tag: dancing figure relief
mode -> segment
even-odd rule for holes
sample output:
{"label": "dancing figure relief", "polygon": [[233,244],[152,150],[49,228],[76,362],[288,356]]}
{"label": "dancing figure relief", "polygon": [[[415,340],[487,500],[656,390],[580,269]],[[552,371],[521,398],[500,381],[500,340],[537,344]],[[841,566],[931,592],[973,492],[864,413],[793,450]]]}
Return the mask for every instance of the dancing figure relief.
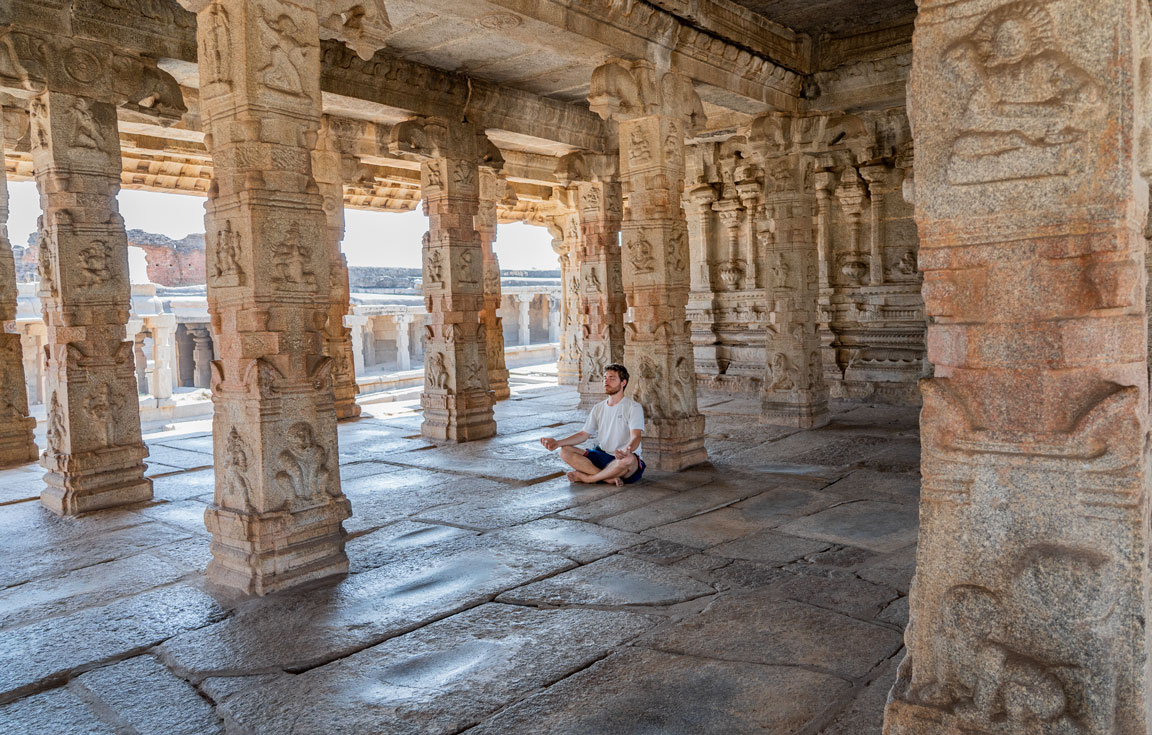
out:
{"label": "dancing figure relief", "polygon": [[282,451],[279,457],[281,469],[276,476],[277,482],[287,495],[301,499],[308,498],[328,492],[331,479],[331,472],[327,465],[328,461],[328,452],[315,441],[312,426],[305,422],[297,422],[290,427],[287,434],[288,448]]}

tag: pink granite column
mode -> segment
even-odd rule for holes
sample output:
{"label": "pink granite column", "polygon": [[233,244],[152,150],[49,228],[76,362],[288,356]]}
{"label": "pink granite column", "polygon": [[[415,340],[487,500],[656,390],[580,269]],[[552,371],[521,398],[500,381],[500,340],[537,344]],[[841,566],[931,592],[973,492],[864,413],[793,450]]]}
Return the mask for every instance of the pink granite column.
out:
{"label": "pink granite column", "polygon": [[484,326],[486,359],[489,387],[496,401],[507,399],[510,395],[508,382],[509,372],[506,366],[502,319],[498,312],[501,301],[501,276],[499,263],[494,248],[498,225],[498,204],[511,196],[507,182],[501,179],[497,173],[486,167],[480,169],[479,207],[474,226],[481,239],[483,279],[483,307],[479,316]]}
{"label": "pink granite column", "polygon": [[[15,262],[7,232],[8,202],[6,175],[0,170],[0,323],[3,327],[0,331],[0,467],[17,465],[35,461],[40,454],[32,437],[36,419],[30,417],[20,334],[15,327],[17,309],[17,294]],[[4,139],[4,116],[0,111],[0,145]]]}
{"label": "pink granite column", "polygon": [[461,442],[490,437],[496,433],[486,355],[486,334],[479,317],[483,306],[483,247],[474,222],[479,208],[479,165],[489,152],[487,139],[470,124],[435,120],[403,122],[392,129],[389,145],[391,152],[421,162],[421,184],[430,228],[423,247],[423,288],[428,318],[425,328],[425,389],[420,400],[425,414],[420,433],[429,438]]}
{"label": "pink granite column", "polygon": [[1152,156],[1152,23],[1144,0],[1096,0],[1090,8],[1073,0],[1003,4],[977,0],[923,0],[917,19],[909,100],[916,145],[915,205],[928,327],[927,346],[936,376],[923,381],[921,529],[906,651],[886,712],[887,735],[951,735],[958,733],[1076,733],[1080,735],[1132,735],[1148,733],[1148,404],[1143,229]]}
{"label": "pink granite column", "polygon": [[215,170],[206,215],[209,309],[218,351],[213,367],[215,496],[204,517],[213,538],[207,576],[212,582],[261,595],[344,572],[348,569],[342,524],[351,509],[341,490],[332,381],[333,359],[324,353],[324,335],[334,288],[330,275],[331,239],[311,161],[321,123],[318,17],[313,6],[276,0],[217,0],[198,11],[201,110]]}
{"label": "pink granite column", "polygon": [[359,390],[356,382],[355,363],[352,351],[351,330],[344,324],[344,317],[350,313],[350,292],[347,260],[340,247],[344,236],[344,179],[346,170],[355,168],[356,160],[344,152],[349,143],[341,138],[341,130],[334,129],[332,119],[324,116],[317,148],[312,153],[314,176],[322,198],[327,224],[327,237],[330,277],[332,285],[327,319],[324,329],[324,354],[332,359],[332,380],[337,420],[355,419],[361,415],[361,407],[355,402]]}
{"label": "pink granite column", "polygon": [[622,222],[624,289],[631,315],[626,327],[625,363],[633,378],[628,390],[645,406],[647,428],[644,443],[645,460],[656,469],[674,471],[705,461],[704,418],[697,409],[695,364],[686,312],[689,287],[689,251],[686,217],[681,205],[684,176],[684,140],[693,125],[703,121],[702,105],[690,81],[674,72],[659,73],[647,62],[612,61],[594,70],[589,98],[593,110],[606,119],[618,120],[621,179],[627,203]]}
{"label": "pink granite column", "polygon": [[57,513],[72,514],[151,499],[152,482],[144,477],[146,449],[141,436],[133,344],[125,340],[130,303],[126,233],[116,200],[120,185],[121,160],[115,107],[110,103],[47,90],[31,102],[31,144],[42,212],[40,223],[40,295],[47,332],[47,447],[41,459],[48,488],[40,495],[44,505]]}

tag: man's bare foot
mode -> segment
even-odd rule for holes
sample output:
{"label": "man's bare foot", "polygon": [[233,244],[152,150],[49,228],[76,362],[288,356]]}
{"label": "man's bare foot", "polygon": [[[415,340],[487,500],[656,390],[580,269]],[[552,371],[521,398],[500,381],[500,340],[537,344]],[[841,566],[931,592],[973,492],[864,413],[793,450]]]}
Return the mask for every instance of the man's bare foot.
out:
{"label": "man's bare foot", "polygon": [[570,471],[565,475],[569,481],[573,483],[587,483],[587,476],[577,471]]}
{"label": "man's bare foot", "polygon": [[617,477],[604,481],[610,484],[614,485],[618,487],[622,487],[625,483],[621,477]]}

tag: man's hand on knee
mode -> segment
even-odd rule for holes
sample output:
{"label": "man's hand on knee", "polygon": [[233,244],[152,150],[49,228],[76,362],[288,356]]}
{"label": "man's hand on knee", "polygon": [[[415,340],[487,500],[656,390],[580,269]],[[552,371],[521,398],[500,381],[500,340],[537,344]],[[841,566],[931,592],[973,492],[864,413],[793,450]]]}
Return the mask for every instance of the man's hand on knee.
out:
{"label": "man's hand on knee", "polygon": [[549,451],[555,450],[559,445],[558,441],[555,438],[545,437],[540,439],[541,444]]}

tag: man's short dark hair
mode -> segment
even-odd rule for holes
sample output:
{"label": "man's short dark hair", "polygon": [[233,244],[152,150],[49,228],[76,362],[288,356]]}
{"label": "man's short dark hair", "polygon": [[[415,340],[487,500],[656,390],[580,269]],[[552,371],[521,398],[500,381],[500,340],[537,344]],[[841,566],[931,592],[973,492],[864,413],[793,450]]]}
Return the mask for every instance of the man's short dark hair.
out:
{"label": "man's short dark hair", "polygon": [[612,371],[615,372],[620,380],[626,383],[629,381],[629,374],[627,368],[621,364],[613,363],[608,365],[604,368],[604,372]]}

